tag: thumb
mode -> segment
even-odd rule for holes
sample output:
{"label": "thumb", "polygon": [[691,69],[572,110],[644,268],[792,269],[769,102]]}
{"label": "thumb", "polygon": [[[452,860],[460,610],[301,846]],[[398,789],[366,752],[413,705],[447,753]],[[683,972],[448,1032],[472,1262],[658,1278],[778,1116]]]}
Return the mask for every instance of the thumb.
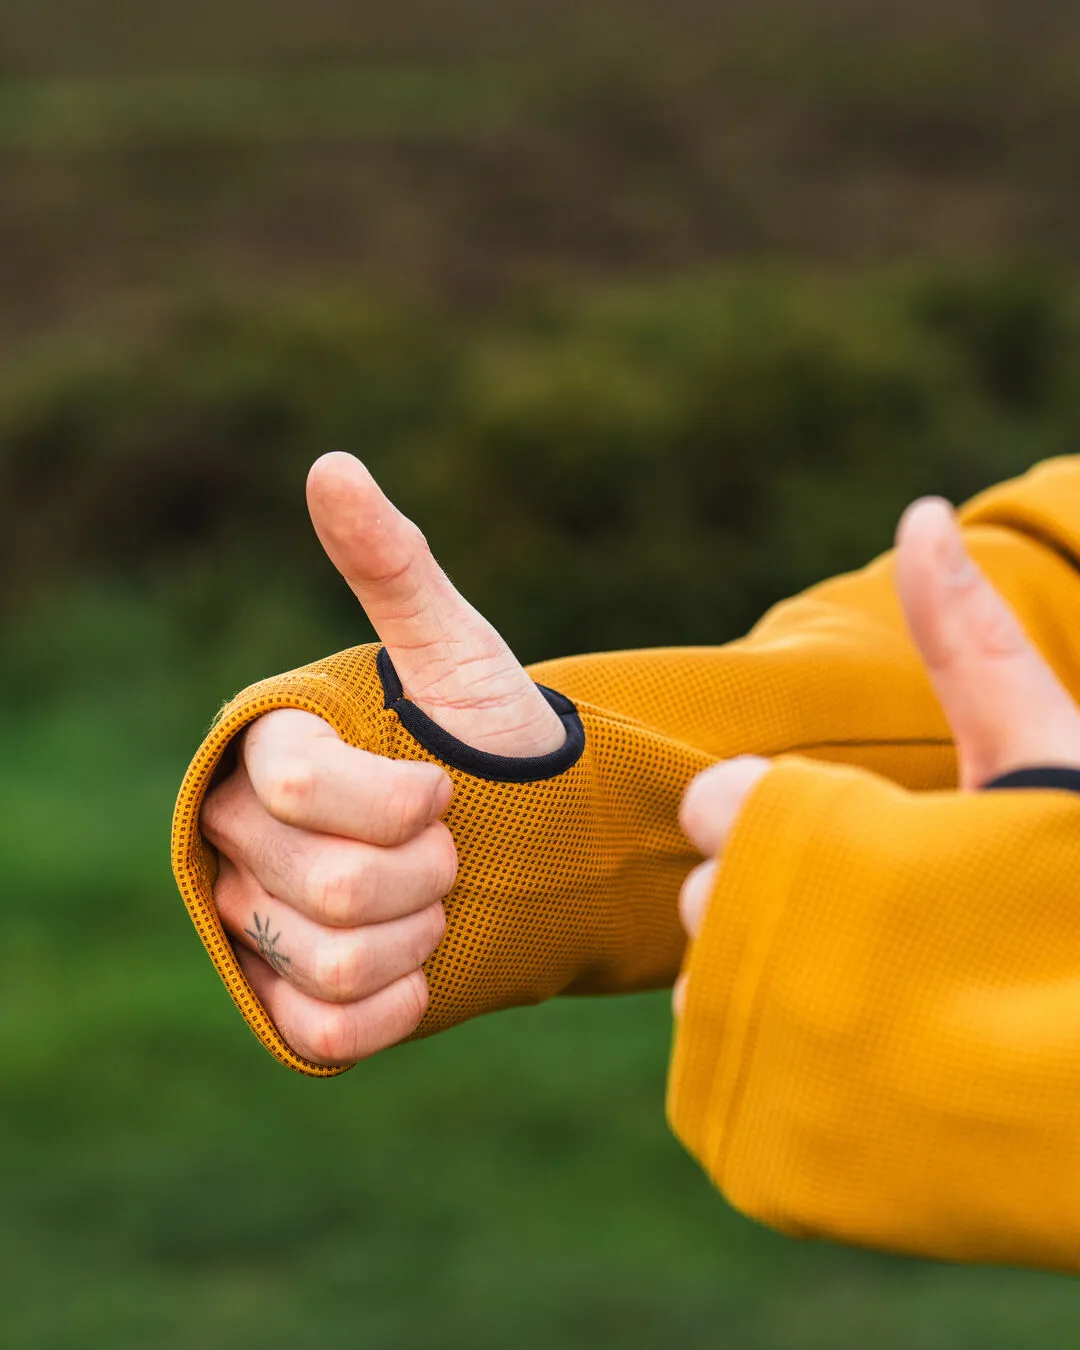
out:
{"label": "thumb", "polygon": [[325,551],[360,602],[394,664],[407,696],[447,732],[477,749],[509,756],[539,755],[558,748],[566,737],[562,723],[497,632],[456,590],[432,556],[422,532],[389,501],[366,468],[351,455],[334,452],[315,462],[307,479],[307,499],[313,525]]}
{"label": "thumb", "polygon": [[896,579],[906,620],[951,727],[958,751],[960,787],[971,790],[1011,770],[1034,766],[1080,764],[1080,713],[1066,689],[1027,637],[1015,615],[969,556],[952,507],[941,499],[927,498],[914,503],[903,515],[897,533]]}

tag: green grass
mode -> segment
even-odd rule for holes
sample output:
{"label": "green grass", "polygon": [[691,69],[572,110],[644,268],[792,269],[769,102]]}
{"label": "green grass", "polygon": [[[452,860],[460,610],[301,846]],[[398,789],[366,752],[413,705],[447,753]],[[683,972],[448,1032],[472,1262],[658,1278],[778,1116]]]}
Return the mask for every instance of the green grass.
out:
{"label": "green grass", "polygon": [[[730,1346],[743,1350],[991,1350],[1063,1343],[1080,1334],[1080,1286],[1035,1274],[957,1269],[787,1241],[732,1214],[665,1128],[662,1103],[670,1026],[667,996],[566,1001],[480,1020],[437,1039],[391,1052],[327,1083],[298,1078],[274,1064],[243,1026],[201,950],[167,873],[167,822],[176,781],[216,699],[242,671],[296,659],[327,636],[299,604],[236,635],[239,651],[189,649],[160,606],[134,595],[98,592],[70,598],[5,644],[6,698],[22,683],[21,709],[0,718],[0,851],[4,859],[0,1001],[0,1262],[5,1273],[4,1340],[25,1350],[162,1345],[166,1350],[319,1347],[425,1348]],[[54,673],[31,665],[26,648],[49,655]]]}
{"label": "green grass", "polygon": [[852,6],[848,0],[618,0],[403,0],[397,4],[218,0],[161,8],[117,0],[0,5],[0,1271],[0,1341],[23,1350],[187,1350],[728,1347],[732,1350],[1056,1350],[1080,1339],[1080,1291],[1065,1278],[945,1267],[784,1240],[733,1215],[665,1129],[662,1102],[670,1025],[666,996],[558,1004],[484,1020],[318,1084],[289,1075],[261,1051],[232,1008],[187,922],[167,868],[167,826],[178,778],[217,703],[244,683],[367,635],[312,542],[300,501],[305,466],[325,448],[356,449],[420,521],[453,575],[527,656],[631,643],[709,641],[738,632],[774,598],[886,547],[898,511],[915,492],[965,493],[1079,442],[1077,5],[1069,1]]}

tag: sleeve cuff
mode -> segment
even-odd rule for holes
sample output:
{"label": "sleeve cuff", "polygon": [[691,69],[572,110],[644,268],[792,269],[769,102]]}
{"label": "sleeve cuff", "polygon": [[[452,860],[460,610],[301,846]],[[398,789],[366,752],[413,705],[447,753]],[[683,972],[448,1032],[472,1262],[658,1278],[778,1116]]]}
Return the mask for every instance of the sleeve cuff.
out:
{"label": "sleeve cuff", "polygon": [[444,764],[485,781],[507,783],[532,783],[555,777],[569,769],[578,761],[585,749],[585,730],[577,708],[570,699],[543,685],[536,686],[559,717],[565,732],[565,741],[558,749],[540,756],[509,757],[478,750],[449,734],[404,695],[403,686],[386,648],[381,647],[376,662],[384,696],[384,708],[395,713],[402,724],[420,746]]}
{"label": "sleeve cuff", "polygon": [[724,1163],[753,1046],[771,953],[804,853],[822,818],[832,811],[838,795],[851,787],[854,776],[849,769],[791,760],[779,760],[751,792],[724,847],[723,859],[701,931],[690,948],[684,968],[688,981],[684,1012],[677,1025],[668,1086],[667,1113],[673,1130],[723,1189]]}
{"label": "sleeve cuff", "polygon": [[296,708],[322,717],[349,744],[364,746],[365,738],[354,700],[328,676],[304,671],[254,685],[222,710],[183,779],[173,815],[172,864],[178,886],[194,926],[234,1003],[262,1045],[281,1063],[308,1076],[329,1077],[342,1072],[343,1068],[321,1066],[296,1055],[279,1033],[246,978],[221,923],[212,892],[217,875],[217,855],[202,836],[199,823],[203,801],[225,753],[243,729],[262,715],[280,708]]}
{"label": "sleeve cuff", "polygon": [[1042,789],[1066,791],[1080,793],[1080,769],[1066,766],[1038,766],[1016,770],[1000,776],[983,785],[982,790],[1029,789]]}
{"label": "sleeve cuff", "polygon": [[794,1236],[823,1237],[921,1256],[1077,1270],[1080,1157],[1075,1149],[1078,981],[1075,913],[1079,808],[1064,792],[907,793],[869,775],[788,761],[760,780],[732,832],[701,932],[690,954],[686,1012],[677,1031],[669,1093],[670,1121],[732,1205],[755,1219]]}

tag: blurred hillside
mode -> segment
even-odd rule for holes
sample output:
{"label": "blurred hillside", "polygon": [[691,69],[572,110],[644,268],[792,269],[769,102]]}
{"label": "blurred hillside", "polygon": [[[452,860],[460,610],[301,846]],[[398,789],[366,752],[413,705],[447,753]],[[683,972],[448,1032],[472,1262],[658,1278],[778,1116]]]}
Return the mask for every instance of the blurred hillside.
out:
{"label": "blurred hillside", "polygon": [[1067,0],[971,0],[891,6],[842,0],[626,0],[581,6],[566,0],[467,0],[452,6],[413,0],[390,6],[322,0],[298,7],[279,0],[205,0],[164,11],[117,0],[6,0],[0,18],[0,334],[8,343],[29,329],[105,310],[136,318],[193,289],[338,282],[342,274],[477,305],[531,284],[634,277],[777,254],[832,266],[918,255],[957,260],[1019,252],[1073,261],[1080,246],[1080,194],[1072,156],[1080,128],[1080,12]]}
{"label": "blurred hillside", "polygon": [[477,316],[383,300],[356,290],[185,303],[153,334],[87,332],[27,345],[8,367],[0,396],[0,603],[15,616],[76,576],[163,590],[177,607],[186,593],[192,644],[221,641],[240,611],[262,594],[307,594],[317,610],[341,623],[341,644],[363,636],[362,617],[320,553],[303,509],[303,475],[316,452],[341,446],[361,454],[398,503],[422,523],[437,554],[526,659],[578,650],[729,639],[745,630],[772,602],[822,577],[860,564],[887,546],[900,510],[918,492],[937,491],[961,501],[989,483],[1080,444],[1080,403],[1071,373],[1080,358],[1080,314],[1075,287],[1049,272],[859,272],[855,277],[771,270],[519,301]]}
{"label": "blurred hillside", "polygon": [[248,680],[366,637],[365,625],[313,541],[302,504],[306,466],[328,448],[358,452],[423,529],[455,579],[527,659],[587,648],[724,640],[746,629],[772,601],[887,548],[902,505],[927,490],[961,498],[1042,458],[1080,447],[1080,186],[1072,168],[1080,127],[1080,8],[1061,0],[856,5],[852,0],[652,0],[351,3],[219,0],[156,9],[121,0],[3,0],[0,15],[0,934],[6,960],[0,990],[0,1267],[6,1274],[3,1341],[22,1350],[324,1348],[729,1347],[740,1350],[979,1350],[1070,1345],[1080,1337],[1080,1297],[1074,1282],[1013,1272],[958,1270],[781,1240],[730,1213],[665,1130],[661,1105],[669,1023],[667,998],[565,1002],[493,1018],[382,1057],[326,1085],[297,1080],[268,1060],[240,1025],[183,915],[166,863],[170,803],[187,759],[218,702]]}

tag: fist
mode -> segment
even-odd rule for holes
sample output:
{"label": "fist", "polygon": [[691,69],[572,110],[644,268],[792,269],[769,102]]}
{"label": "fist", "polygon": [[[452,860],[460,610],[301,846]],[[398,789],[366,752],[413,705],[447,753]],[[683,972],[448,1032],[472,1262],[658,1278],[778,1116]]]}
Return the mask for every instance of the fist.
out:
{"label": "fist", "polygon": [[[346,745],[324,720],[303,711],[282,708],[261,718],[239,739],[236,768],[205,798],[201,831],[220,855],[214,901],[249,983],[286,1041],[301,1057],[322,1065],[347,1065],[401,1040],[415,1030],[427,1007],[428,991],[422,967],[444,936],[443,900],[455,882],[457,862],[453,839],[440,820],[453,792],[450,778],[435,765],[385,759]],[[459,595],[435,562],[420,531],[393,507],[358,460],[337,453],[317,461],[308,478],[308,504],[317,534],[387,648],[407,696],[448,733],[478,749],[509,756],[538,756],[558,748],[566,736],[562,723],[495,630]]]}
{"label": "fist", "polygon": [[428,993],[422,968],[446,930],[442,901],[454,883],[457,861],[451,834],[438,818],[450,801],[451,780],[435,766],[386,760],[346,745],[320,717],[284,708],[266,715],[247,730],[240,743],[236,771],[207,798],[202,815],[202,832],[219,853],[220,867],[214,893],[218,911],[250,984],[286,1040],[302,1057],[327,1066],[353,1062],[410,1035],[424,1014]]}

